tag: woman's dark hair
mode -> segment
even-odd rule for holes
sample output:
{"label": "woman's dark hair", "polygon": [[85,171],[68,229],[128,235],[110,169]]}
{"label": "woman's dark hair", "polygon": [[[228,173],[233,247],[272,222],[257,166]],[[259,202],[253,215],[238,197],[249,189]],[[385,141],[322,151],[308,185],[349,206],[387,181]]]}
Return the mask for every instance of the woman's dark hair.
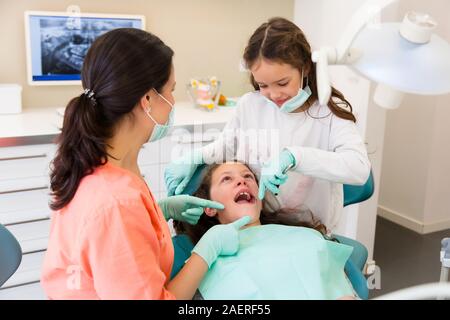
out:
{"label": "woman's dark hair", "polygon": [[[327,231],[326,227],[318,220],[316,220],[310,210],[306,209],[302,210],[282,210],[274,212],[270,211],[265,208],[265,202],[263,199],[263,209],[260,214],[260,220],[261,224],[280,224],[284,225],[306,227],[314,229],[320,232],[321,234],[326,235]],[[216,216],[210,217],[205,214],[203,214],[196,225],[191,225],[187,223],[178,221],[173,222],[174,227],[177,234],[186,234],[194,244],[198,242],[203,235],[212,227],[220,223]],[[205,199],[211,200],[210,193],[213,172],[223,164],[214,164],[209,166],[200,186],[194,194],[194,196]],[[247,169],[251,170],[247,165]]]}
{"label": "woman's dark hair", "polygon": [[[281,63],[285,63],[297,68],[301,73],[302,69],[309,71],[307,75],[304,74],[303,77],[308,77],[309,86],[312,93],[308,101],[308,107],[307,111],[314,101],[318,99],[318,94],[316,80],[316,66],[311,59],[311,48],[304,34],[300,28],[289,20],[283,18],[275,17],[264,23],[256,30],[250,38],[244,53],[243,57],[247,67],[249,69],[261,58]],[[341,92],[332,87],[331,97],[328,103],[331,112],[338,117],[356,122],[356,119],[352,112],[352,107]],[[259,90],[259,86],[251,74],[251,82],[255,90]],[[345,108],[338,106],[342,104]]]}
{"label": "woman's dark hair", "polygon": [[134,108],[142,97],[152,88],[160,91],[167,82],[171,74],[173,51],[156,36],[142,30],[130,28],[123,28],[109,31],[96,39],[85,56],[81,74],[83,90],[90,90],[74,98],[69,102],[65,110],[62,130],[57,140],[58,146],[57,154],[52,163],[50,178],[52,195],[51,209],[58,210],[64,207],[73,199],[80,182],[83,177],[92,173],[95,168],[107,162],[107,140],[111,138],[117,125],[127,116],[131,116]]}

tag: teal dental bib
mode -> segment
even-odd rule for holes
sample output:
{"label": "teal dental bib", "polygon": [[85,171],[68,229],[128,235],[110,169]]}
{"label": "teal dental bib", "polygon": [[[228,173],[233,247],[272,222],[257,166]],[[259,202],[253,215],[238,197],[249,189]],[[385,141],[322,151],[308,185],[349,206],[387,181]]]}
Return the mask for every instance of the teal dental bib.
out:
{"label": "teal dental bib", "polygon": [[211,267],[201,284],[199,290],[204,299],[260,299],[264,300],[279,299],[336,299],[343,296],[354,294],[353,289],[344,272],[344,267],[354,248],[349,246],[326,240],[314,229],[273,224],[251,227],[240,231],[240,249],[235,256],[220,256]]}

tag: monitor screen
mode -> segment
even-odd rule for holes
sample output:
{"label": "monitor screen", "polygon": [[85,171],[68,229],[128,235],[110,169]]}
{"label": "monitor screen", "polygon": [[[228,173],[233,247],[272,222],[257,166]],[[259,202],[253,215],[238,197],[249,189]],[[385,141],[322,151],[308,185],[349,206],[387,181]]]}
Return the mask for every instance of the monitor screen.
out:
{"label": "monitor screen", "polygon": [[71,84],[80,84],[80,77],[83,60],[91,44],[97,37],[106,32],[118,28],[132,28],[145,29],[145,21],[143,16],[108,15],[102,14],[85,14],[71,15],[66,12],[25,12],[25,18],[27,53],[28,82],[32,85]]}

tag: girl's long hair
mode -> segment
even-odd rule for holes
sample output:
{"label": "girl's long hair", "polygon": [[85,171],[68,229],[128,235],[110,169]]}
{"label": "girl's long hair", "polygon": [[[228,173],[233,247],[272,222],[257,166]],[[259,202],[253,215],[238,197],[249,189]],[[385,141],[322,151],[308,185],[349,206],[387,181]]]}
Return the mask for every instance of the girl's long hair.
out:
{"label": "girl's long hair", "polygon": [[[309,70],[309,74],[302,76],[308,79],[308,83],[312,93],[307,102],[308,104],[307,111],[314,101],[318,100],[318,94],[316,78],[316,66],[311,59],[311,48],[304,34],[300,28],[292,22],[283,18],[275,17],[264,23],[256,30],[250,38],[244,52],[243,57],[247,67],[249,69],[262,58],[276,62],[288,64],[298,69],[301,74],[302,70]],[[356,122],[356,119],[352,112],[352,107],[341,92],[332,87],[331,97],[328,103],[331,112],[338,117]],[[260,89],[252,74],[249,79],[256,91]],[[307,83],[304,78],[303,84]]]}

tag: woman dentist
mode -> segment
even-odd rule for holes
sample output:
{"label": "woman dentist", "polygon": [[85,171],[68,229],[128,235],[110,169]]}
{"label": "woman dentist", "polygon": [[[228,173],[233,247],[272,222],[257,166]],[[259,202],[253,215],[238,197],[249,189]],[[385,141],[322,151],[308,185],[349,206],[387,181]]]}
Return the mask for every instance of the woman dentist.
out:
{"label": "woman dentist", "polygon": [[194,249],[194,253],[174,279],[169,279],[174,257],[174,249],[166,220],[170,218],[195,224],[205,208],[224,208],[219,203],[188,196],[169,197],[157,203],[141,176],[137,162],[139,151],[144,143],[162,138],[167,133],[172,121],[174,100],[172,94],[175,84],[174,71],[172,61],[173,51],[154,35],[141,30],[124,28],[108,32],[96,39],[85,57],[82,72],[82,82],[84,93],[72,99],[66,108],[62,131],[59,137],[57,154],[52,164],[51,183],[53,212],[50,238],[41,276],[41,284],[50,299],[191,299],[208,268],[219,255],[234,254],[238,249],[238,237],[237,230],[248,222],[248,217],[208,232]]}
{"label": "woman dentist", "polygon": [[205,163],[221,162],[224,157],[228,160],[235,158],[248,164],[256,172],[260,172],[259,199],[272,194],[276,196],[269,199],[274,211],[281,209],[293,209],[303,206],[307,207],[332,231],[337,228],[343,205],[343,191],[342,184],[364,184],[370,175],[370,165],[364,143],[358,133],[351,105],[338,90],[332,88],[332,97],[327,105],[320,105],[318,101],[315,66],[311,59],[311,49],[302,31],[293,23],[283,18],[272,18],[257,29],[250,38],[244,53],[244,59],[247,67],[251,72],[251,81],[256,91],[243,95],[238,103],[236,113],[226,126],[221,136],[213,143],[202,148],[170,165],[165,171],[165,180],[170,194],[181,194],[199,165]]}

